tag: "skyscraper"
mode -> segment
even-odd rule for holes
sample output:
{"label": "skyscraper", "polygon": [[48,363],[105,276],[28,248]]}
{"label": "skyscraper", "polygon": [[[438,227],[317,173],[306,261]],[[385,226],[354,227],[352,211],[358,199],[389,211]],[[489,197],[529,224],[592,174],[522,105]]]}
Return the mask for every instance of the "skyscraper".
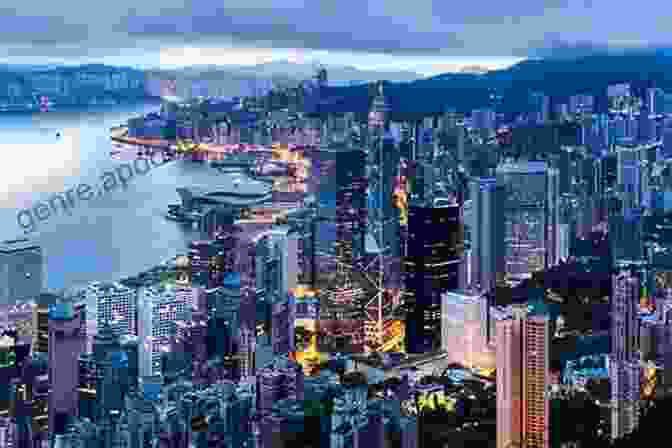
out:
{"label": "skyscraper", "polygon": [[546,394],[550,379],[549,372],[550,364],[549,360],[550,332],[549,317],[542,315],[528,315],[527,305],[512,306],[512,317],[497,322],[497,350],[496,354],[497,376],[497,448],[507,448],[512,446],[549,448],[549,402]]}
{"label": "skyscraper", "polygon": [[40,294],[45,282],[43,253],[41,247],[36,243],[25,238],[3,241],[0,245],[0,304],[14,304],[16,301],[34,299]]}
{"label": "skyscraper", "polygon": [[556,265],[559,258],[558,248],[559,201],[559,174],[557,169],[549,168],[545,162],[526,162],[528,163],[503,164],[497,167],[497,183],[504,186],[506,197],[504,202],[506,254],[505,267],[506,276],[513,280],[520,280],[531,277],[531,273]]}
{"label": "skyscraper", "polygon": [[411,353],[420,353],[431,349],[429,341],[440,325],[440,320],[426,319],[434,314],[438,315],[441,294],[446,291],[459,289],[461,266],[464,261],[464,232],[459,203],[446,207],[420,207],[410,206],[409,211],[409,229],[407,249],[404,259],[404,282],[409,304],[411,308],[406,320],[406,352]]}
{"label": "skyscraper", "polygon": [[619,196],[623,203],[623,210],[632,209],[640,207],[642,200],[642,193],[641,152],[640,147],[636,146],[622,146],[617,148],[617,183]]}
{"label": "skyscraper", "polygon": [[640,386],[639,381],[639,366],[638,323],[637,306],[639,302],[641,286],[641,278],[636,265],[632,264],[622,264],[617,266],[617,272],[612,276],[613,290],[611,299],[612,317],[611,340],[611,351],[609,371],[611,379],[612,423],[612,439],[617,439],[634,430],[638,424]]}
{"label": "skyscraper", "polygon": [[488,290],[493,289],[498,282],[503,280],[505,270],[504,261],[504,188],[497,183],[497,179],[492,177],[476,178],[471,184],[471,219],[469,223],[471,238],[471,283],[479,289]]}
{"label": "skyscraper", "polygon": [[[365,168],[366,156],[365,152],[358,148],[351,148],[340,150],[334,148],[336,163],[335,181],[336,197],[335,211],[336,217],[336,255],[344,264],[349,265],[353,264],[353,259],[363,254],[367,210],[366,205],[366,190],[367,184],[365,174]],[[332,147],[327,150],[332,152]]]}
{"label": "skyscraper", "polygon": [[79,382],[79,356],[84,351],[86,342],[86,334],[82,330],[86,328],[86,320],[84,304],[78,304],[67,301],[59,301],[49,307],[49,376],[51,388],[49,410],[49,426],[56,433],[63,434],[65,428],[54,428],[54,423],[67,415],[75,415],[77,409],[78,397],[77,387]]}
{"label": "skyscraper", "polygon": [[169,337],[177,331],[177,321],[189,321],[191,317],[191,307],[186,296],[176,294],[175,288],[167,287],[152,288],[143,286],[138,293],[138,302],[139,306],[137,312],[139,348],[140,355],[139,370],[141,376],[152,376],[161,372],[161,350],[168,345]]}
{"label": "skyscraper", "polygon": [[41,353],[46,355],[48,353],[49,345],[49,308],[57,302],[60,298],[59,296],[49,293],[42,293],[37,296],[35,306],[33,309],[33,340],[31,346],[32,353]]}

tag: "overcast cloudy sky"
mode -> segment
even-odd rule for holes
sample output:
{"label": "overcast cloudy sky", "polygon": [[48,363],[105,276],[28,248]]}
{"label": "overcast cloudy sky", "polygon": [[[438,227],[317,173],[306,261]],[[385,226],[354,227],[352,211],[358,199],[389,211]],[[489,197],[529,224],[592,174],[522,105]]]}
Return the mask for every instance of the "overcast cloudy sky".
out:
{"label": "overcast cloudy sky", "polygon": [[494,68],[509,65],[525,57],[550,54],[549,49],[567,51],[576,48],[611,46],[670,45],[668,29],[672,13],[672,4],[658,0],[640,0],[635,3],[616,0],[512,0],[506,1],[384,0],[74,0],[3,0],[0,4],[0,60],[11,63],[92,62],[150,67],[201,64],[254,64],[275,59],[318,60],[327,64],[345,64],[367,69],[403,68],[425,73],[435,73],[475,64]]}

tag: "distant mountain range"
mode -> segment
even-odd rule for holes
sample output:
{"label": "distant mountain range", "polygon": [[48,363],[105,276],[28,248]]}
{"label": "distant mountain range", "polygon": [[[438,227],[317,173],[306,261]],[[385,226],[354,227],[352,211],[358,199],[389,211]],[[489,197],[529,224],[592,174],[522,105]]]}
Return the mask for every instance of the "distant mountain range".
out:
{"label": "distant mountain range", "polygon": [[[326,66],[331,86],[327,93],[331,98],[322,110],[366,111],[369,105],[369,83],[381,79],[386,79],[385,90],[393,110],[411,114],[426,114],[439,113],[447,107],[465,112],[482,107],[495,107],[502,112],[521,111],[529,106],[527,99],[530,91],[539,91],[565,102],[568,96],[578,93],[604,94],[607,85],[630,81],[637,87],[656,86],[672,92],[672,50],[592,54],[576,57],[553,57],[541,59],[528,59],[505,69],[489,71],[479,66],[464,67],[460,72],[427,77],[411,71],[373,71],[344,66]],[[184,85],[188,88],[191,81],[213,81],[219,91],[232,95],[243,95],[241,86],[248,85],[250,80],[273,81],[276,85],[286,82],[290,85],[313,76],[318,65],[314,63],[297,64],[289,61],[276,61],[252,66],[198,66],[168,70],[150,70],[144,71],[159,79],[173,77],[187,81]],[[79,68],[51,65],[0,65],[0,73],[16,73],[48,69],[73,71]],[[82,70],[137,70],[93,64],[78,69]]]}
{"label": "distant mountain range", "polygon": [[[542,92],[553,97],[558,101],[565,101],[570,95],[581,93],[604,95],[607,85],[630,81],[635,88],[656,86],[672,93],[672,53],[655,51],[619,54],[597,54],[576,58],[528,59],[508,68],[479,74],[469,73],[448,73],[404,83],[385,82],[385,91],[394,111],[416,115],[439,113],[447,107],[464,112],[483,107],[495,107],[502,112],[523,112],[529,107],[528,94],[532,91]],[[324,110],[355,107],[358,111],[368,109],[368,85],[347,87],[332,87],[329,94],[341,101],[332,101]]]}
{"label": "distant mountain range", "polygon": [[[195,78],[213,79],[217,77],[223,78],[228,77],[236,78],[245,77],[254,77],[262,79],[295,80],[301,80],[313,77],[321,65],[317,63],[296,63],[288,61],[275,61],[251,66],[215,66],[211,65],[162,70],[151,70],[151,72],[179,75]],[[395,82],[406,82],[421,79],[423,75],[409,71],[393,71],[363,70],[350,66],[324,65],[328,72],[329,81],[339,84],[353,81],[370,82],[383,79]]]}

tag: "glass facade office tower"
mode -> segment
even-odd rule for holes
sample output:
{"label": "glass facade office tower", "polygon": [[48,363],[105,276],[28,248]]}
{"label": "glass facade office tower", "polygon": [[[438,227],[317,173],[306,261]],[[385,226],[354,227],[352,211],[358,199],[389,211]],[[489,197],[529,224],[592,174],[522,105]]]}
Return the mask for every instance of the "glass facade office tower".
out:
{"label": "glass facade office tower", "polygon": [[617,266],[617,272],[612,276],[613,288],[611,300],[612,315],[611,342],[611,351],[609,372],[611,379],[612,431],[612,439],[617,439],[634,430],[638,424],[640,383],[638,332],[638,316],[637,311],[641,290],[641,279],[635,265],[622,265]]}
{"label": "glass facade office tower", "polygon": [[504,186],[506,195],[504,208],[506,253],[505,258],[505,270],[507,278],[515,281],[531,277],[531,273],[556,265],[559,259],[559,242],[558,227],[560,215],[559,198],[559,173],[557,169],[549,168],[545,162],[529,162],[517,164],[502,164],[497,169],[497,183]]}
{"label": "glass facade office tower", "polygon": [[446,207],[431,208],[410,206],[409,213],[408,251],[404,259],[404,280],[408,303],[411,308],[406,321],[406,352],[411,353],[420,353],[431,349],[434,344],[431,343],[432,335],[437,334],[441,322],[430,317],[438,314],[441,294],[450,290],[457,290],[460,286],[460,274],[464,256],[464,232],[459,203]]}
{"label": "glass facade office tower", "polygon": [[549,371],[550,365],[549,357],[550,349],[550,323],[547,315],[528,315],[527,305],[513,306],[511,318],[499,321],[496,326],[497,338],[496,360],[497,370],[497,448],[522,447],[549,448],[549,402],[546,392],[550,379]]}
{"label": "glass facade office tower", "polygon": [[44,261],[41,246],[27,239],[20,239],[4,241],[0,243],[0,304],[13,304],[17,301],[33,299],[39,295],[46,279],[44,273]]}
{"label": "glass facade office tower", "polygon": [[476,289],[489,290],[493,289],[498,282],[503,280],[504,270],[504,190],[502,186],[497,184],[497,179],[492,177],[481,177],[471,182],[471,216],[469,227],[471,242],[471,273],[470,277],[471,283]]}
{"label": "glass facade office tower", "polygon": [[399,260],[401,255],[400,224],[399,210],[395,205],[393,198],[395,179],[398,174],[400,163],[400,154],[399,147],[389,129],[389,107],[383,93],[383,86],[381,82],[377,86],[377,93],[373,100],[369,115],[369,128],[367,168],[368,194],[368,210],[369,228],[376,246],[367,251],[377,255],[382,252],[386,261],[386,270],[390,275],[385,276],[385,287],[397,287],[401,268]]}
{"label": "glass facade office tower", "polygon": [[330,247],[323,248],[329,251],[333,247],[337,258],[347,265],[351,265],[354,259],[363,254],[367,212],[366,191],[367,186],[365,169],[366,161],[366,153],[362,149],[343,145],[334,144],[321,148],[316,155],[319,159],[318,168],[314,175],[319,176],[319,189],[318,194],[319,206],[318,213],[324,222],[323,226],[330,228],[331,232],[326,229],[320,235],[331,235],[326,242]]}

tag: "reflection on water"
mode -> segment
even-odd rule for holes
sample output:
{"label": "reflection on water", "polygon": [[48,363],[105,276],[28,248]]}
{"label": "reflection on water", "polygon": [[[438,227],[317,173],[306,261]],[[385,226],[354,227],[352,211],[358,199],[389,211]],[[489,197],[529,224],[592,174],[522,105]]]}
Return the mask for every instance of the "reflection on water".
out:
{"label": "reflection on water", "polygon": [[44,139],[49,141],[39,141],[43,139],[32,139],[24,134],[27,141],[8,143],[0,142],[0,153],[5,156],[0,166],[0,202],[16,202],[23,204],[36,193],[45,193],[62,190],[68,179],[79,175],[82,156],[80,150],[80,133],[78,128],[62,130],[60,139],[55,139],[52,134]]}
{"label": "reflection on water", "polygon": [[[135,274],[179,253],[184,253],[190,239],[202,237],[194,230],[163,218],[169,204],[180,202],[175,188],[194,184],[217,186],[218,172],[202,164],[180,161],[161,166],[131,180],[126,189],[118,189],[96,200],[78,203],[70,216],[66,214],[55,215],[40,223],[37,231],[32,234],[42,245],[46,258],[47,288],[55,289],[95,280],[108,281]],[[0,163],[0,239],[14,238],[22,233],[16,217],[18,211],[82,183],[98,185],[101,174],[125,162],[110,158],[109,129],[142,111],[157,110],[155,105],[141,105],[103,111],[73,112],[53,112],[29,115],[0,115],[0,147],[3,159]],[[58,140],[55,132],[61,132]]]}

